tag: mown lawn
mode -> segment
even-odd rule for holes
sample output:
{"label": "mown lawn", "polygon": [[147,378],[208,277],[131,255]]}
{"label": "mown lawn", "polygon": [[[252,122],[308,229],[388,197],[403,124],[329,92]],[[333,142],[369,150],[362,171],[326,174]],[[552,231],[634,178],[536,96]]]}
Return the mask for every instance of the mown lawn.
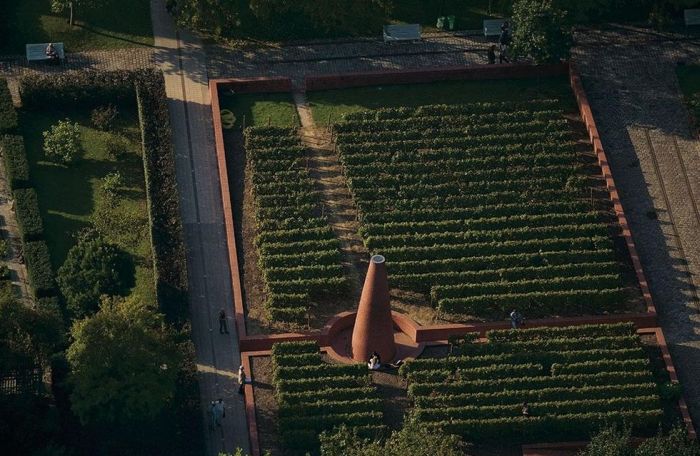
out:
{"label": "mown lawn", "polygon": [[370,109],[405,106],[410,107],[432,104],[458,104],[478,102],[525,100],[550,97],[562,100],[567,108],[575,107],[568,80],[563,77],[529,79],[477,81],[454,81],[425,84],[379,86],[311,92],[306,93],[316,123],[326,125],[330,119],[331,123],[338,121],[345,114]]}
{"label": "mown lawn", "polygon": [[[94,224],[108,241],[121,247],[133,257],[136,268],[136,283],[134,291],[146,302],[155,302],[154,282],[142,158],[137,114],[133,108],[120,108],[115,128],[110,132],[99,131],[91,126],[88,109],[84,111],[70,110],[22,111],[21,116],[21,128],[25,141],[32,180],[36,188],[45,230],[45,237],[50,250],[52,264],[56,270],[62,265],[70,248],[76,243],[75,235],[81,230]],[[83,155],[70,165],[63,165],[47,160],[44,154],[42,132],[47,130],[59,120],[66,119],[80,123]],[[103,188],[103,178],[110,172],[119,172],[123,180],[115,196],[110,196]],[[116,159],[108,153],[109,143],[116,144],[121,152]]]}
{"label": "mown lawn", "polygon": [[112,49],[153,44],[149,0],[103,0],[97,8],[88,9],[78,6],[75,11],[76,25],[71,28],[67,22],[68,12],[57,14],[51,12],[51,0],[10,0],[4,2],[5,6],[0,17],[0,54],[24,54],[26,43],[63,42],[68,52],[74,52],[95,49]]}
{"label": "mown lawn", "polygon": [[244,122],[246,127],[251,126],[271,125],[276,126],[299,126],[299,119],[291,95],[287,93],[255,94],[235,94],[226,89],[220,91],[220,105],[222,110],[227,109],[233,112],[235,117],[234,128],[241,128]]}

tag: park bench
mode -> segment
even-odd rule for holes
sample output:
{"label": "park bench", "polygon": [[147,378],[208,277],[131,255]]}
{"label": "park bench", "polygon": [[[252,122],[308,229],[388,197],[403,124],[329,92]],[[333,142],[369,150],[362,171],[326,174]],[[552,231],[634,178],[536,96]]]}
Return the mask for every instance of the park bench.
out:
{"label": "park bench", "polygon": [[501,33],[501,28],[506,19],[484,19],[483,22],[484,37],[495,36],[499,36]]}
{"label": "park bench", "polygon": [[[46,49],[49,43],[36,43],[34,44],[26,44],[26,57],[28,61],[46,61],[50,59],[46,55]],[[65,59],[64,47],[63,43],[52,43],[61,61]]]}
{"label": "park bench", "polygon": [[685,26],[691,26],[700,25],[700,9],[684,9],[684,14]]}
{"label": "park bench", "polygon": [[405,41],[421,40],[421,26],[418,24],[407,24],[403,25],[385,25],[383,29],[384,42]]}

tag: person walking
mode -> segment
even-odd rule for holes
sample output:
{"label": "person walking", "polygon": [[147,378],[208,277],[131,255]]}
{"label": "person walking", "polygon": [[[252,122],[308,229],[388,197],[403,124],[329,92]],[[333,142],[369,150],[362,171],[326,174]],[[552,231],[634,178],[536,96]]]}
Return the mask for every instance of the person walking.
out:
{"label": "person walking", "polygon": [[524,322],[524,318],[523,317],[518,311],[514,309],[510,314],[510,318],[512,329],[518,329],[519,326]]}
{"label": "person walking", "polygon": [[219,328],[220,334],[229,334],[229,332],[227,326],[227,319],[226,314],[224,309],[222,308],[219,313]]}
{"label": "person walking", "polygon": [[215,426],[222,427],[222,419],[225,418],[225,408],[224,404],[223,399],[219,398],[218,400],[212,402],[212,415]]}
{"label": "person walking", "polygon": [[239,386],[238,393],[240,394],[244,394],[244,388],[246,381],[246,376],[245,371],[243,365],[239,365],[238,376],[238,380]]}
{"label": "person walking", "polygon": [[488,50],[488,55],[487,53],[488,60],[488,64],[495,64],[496,62],[496,47],[495,45],[491,45]]}

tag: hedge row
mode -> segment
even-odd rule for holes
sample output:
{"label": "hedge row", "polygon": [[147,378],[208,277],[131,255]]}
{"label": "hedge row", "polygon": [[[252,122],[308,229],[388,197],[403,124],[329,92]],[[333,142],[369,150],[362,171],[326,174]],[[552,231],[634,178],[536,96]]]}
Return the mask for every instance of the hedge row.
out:
{"label": "hedge row", "polygon": [[11,94],[7,82],[4,78],[0,78],[0,134],[5,133],[9,133],[15,131],[18,126],[18,118],[13,103]]}
{"label": "hedge row", "polygon": [[2,154],[6,173],[11,189],[26,188],[30,186],[29,166],[28,162],[23,137],[15,135],[4,135],[0,137],[0,153]]}
{"label": "hedge row", "polygon": [[345,287],[338,240],[333,233],[326,219],[315,215],[315,209],[319,202],[319,195],[314,183],[303,166],[306,153],[295,129],[283,129],[272,127],[247,128],[245,132],[247,171],[251,177],[254,198],[257,234],[255,241],[260,253],[258,263],[262,273],[266,291],[266,308],[270,319],[280,321],[299,322],[305,319],[312,299],[323,293],[342,291]]}
{"label": "hedge row", "polygon": [[[161,72],[156,70],[148,70],[138,73],[135,82],[135,90],[142,137],[146,190],[149,210],[151,237],[154,262],[157,297],[161,307],[170,318],[185,321],[188,317],[187,295],[188,291],[188,282],[183,230],[181,223],[175,165],[175,158],[171,136],[171,129],[164,82]],[[108,73],[100,87],[103,96],[111,95],[118,98],[121,94],[117,86],[118,81],[129,81],[128,77],[119,73]]]}
{"label": "hedge row", "polygon": [[12,191],[15,203],[15,212],[23,241],[33,241],[40,240],[43,236],[43,225],[38,202],[37,194],[34,188],[25,188]]}
{"label": "hedge row", "polygon": [[53,296],[56,292],[55,275],[51,264],[49,250],[45,241],[40,240],[38,241],[23,242],[23,251],[30,282],[37,297],[42,297]]}
{"label": "hedge row", "polygon": [[548,327],[520,328],[517,330],[491,330],[486,333],[488,340],[494,342],[504,342],[527,341],[535,339],[558,339],[566,337],[587,338],[625,336],[632,336],[636,335],[636,328],[634,324],[630,322],[621,322],[623,323],[608,324],[604,325],[596,324],[562,327]]}
{"label": "hedge row", "polygon": [[286,449],[312,451],[318,448],[317,434],[342,424],[366,432],[375,432],[384,430],[379,428],[382,418],[382,400],[378,397],[373,387],[368,386],[368,372],[365,364],[343,365],[326,363],[322,361],[315,341],[278,343],[272,346],[273,383],[279,407],[279,428],[283,445]]}

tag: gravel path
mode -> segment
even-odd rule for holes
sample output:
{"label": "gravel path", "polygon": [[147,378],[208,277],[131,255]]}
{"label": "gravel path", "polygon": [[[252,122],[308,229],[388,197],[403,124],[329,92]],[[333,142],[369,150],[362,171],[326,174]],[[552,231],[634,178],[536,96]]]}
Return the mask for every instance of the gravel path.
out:
{"label": "gravel path", "polygon": [[700,216],[697,209],[700,202],[700,159],[698,141],[693,137],[675,73],[676,62],[700,63],[700,46],[693,42],[678,40],[674,37],[622,31],[590,32],[578,37],[579,46],[575,49],[574,60],[582,76],[621,197],[645,270],[664,331],[686,392],[690,410],[695,421],[700,420],[700,346],[700,319],[697,287],[700,283]]}

